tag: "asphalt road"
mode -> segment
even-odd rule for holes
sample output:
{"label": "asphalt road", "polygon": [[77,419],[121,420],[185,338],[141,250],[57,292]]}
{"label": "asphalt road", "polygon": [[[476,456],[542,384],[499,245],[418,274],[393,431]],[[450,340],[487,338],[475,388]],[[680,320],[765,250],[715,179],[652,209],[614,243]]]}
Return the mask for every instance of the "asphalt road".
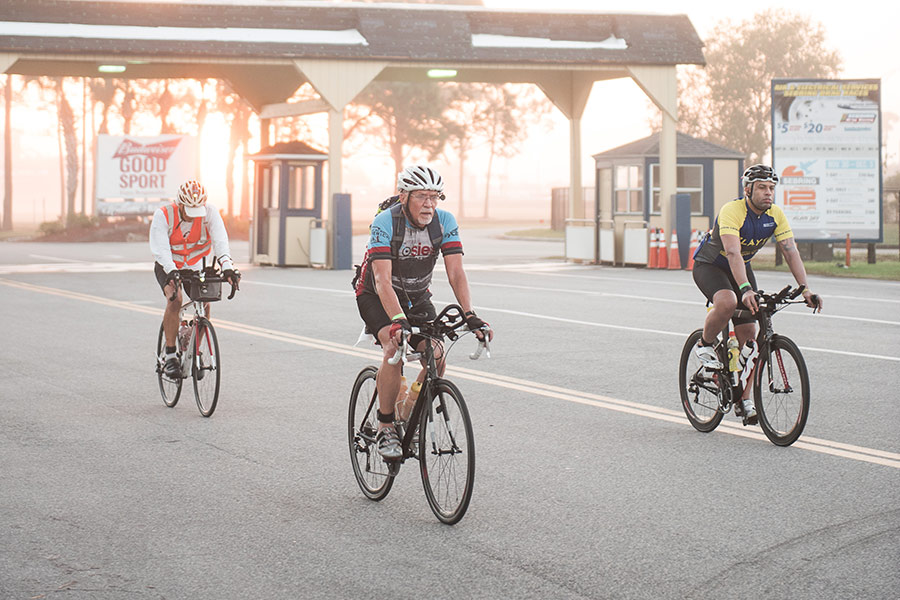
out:
{"label": "asphalt road", "polygon": [[[200,417],[188,387],[176,408],[166,408],[158,395],[153,354],[162,306],[145,244],[60,244],[0,243],[0,307],[4,331],[0,366],[0,598],[402,598],[895,599],[900,597],[900,424],[900,284],[812,277],[810,284],[827,302],[821,316],[795,306],[775,316],[775,329],[798,342],[810,367],[813,408],[804,434],[794,446],[780,449],[730,416],[710,435],[694,431],[680,411],[676,366],[686,334],[701,324],[705,308],[688,272],[565,265],[561,243],[496,240],[490,230],[464,232],[465,260],[476,306],[497,332],[491,360],[469,361],[470,346],[452,350],[448,375],[462,389],[474,419],[477,465],[474,497],[467,516],[454,527],[439,524],[426,504],[415,463],[406,464],[383,502],[365,500],[352,475],[346,439],[346,407],[354,375],[380,356],[373,349],[354,347],[360,327],[347,271],[245,267],[246,244],[234,244],[245,279],[236,300],[214,305],[224,372],[219,407],[211,419]],[[772,291],[790,282],[785,273],[758,273],[759,285]],[[441,271],[432,286],[437,301],[453,297]]]}

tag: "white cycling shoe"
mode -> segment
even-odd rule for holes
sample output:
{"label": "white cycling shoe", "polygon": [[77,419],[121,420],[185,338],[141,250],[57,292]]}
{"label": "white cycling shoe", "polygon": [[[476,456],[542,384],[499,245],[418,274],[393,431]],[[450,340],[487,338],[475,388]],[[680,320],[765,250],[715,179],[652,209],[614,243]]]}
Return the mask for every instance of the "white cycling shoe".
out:
{"label": "white cycling shoe", "polygon": [[703,346],[698,343],[698,344],[694,351],[695,355],[700,361],[703,367],[714,370],[723,369],[723,364],[718,359],[718,357],[713,346]]}
{"label": "white cycling shoe", "polygon": [[742,404],[744,415],[744,420],[746,424],[751,425],[756,425],[758,422],[758,418],[754,403],[752,399],[748,398],[743,400]]}

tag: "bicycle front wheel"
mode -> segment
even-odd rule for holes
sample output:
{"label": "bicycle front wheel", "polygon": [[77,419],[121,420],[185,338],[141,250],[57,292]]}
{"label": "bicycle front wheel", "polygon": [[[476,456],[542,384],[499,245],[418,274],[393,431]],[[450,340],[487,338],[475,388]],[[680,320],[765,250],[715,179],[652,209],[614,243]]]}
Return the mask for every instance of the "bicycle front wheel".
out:
{"label": "bicycle front wheel", "polygon": [[694,428],[702,432],[711,432],[718,426],[724,416],[720,409],[719,397],[720,389],[718,378],[719,374],[703,368],[694,351],[702,335],[702,329],[698,329],[690,334],[686,341],[682,351],[679,367],[679,384],[682,406],[688,419]]}
{"label": "bicycle front wheel", "polygon": [[475,448],[471,420],[461,393],[455,385],[446,380],[437,380],[431,387],[431,395],[423,410],[419,426],[419,457],[420,471],[426,497],[431,509],[440,521],[446,524],[454,524],[464,516],[472,497],[475,469]]}
{"label": "bicycle front wheel", "polygon": [[163,326],[160,324],[157,346],[157,365],[156,369],[157,373],[160,392],[165,405],[169,407],[174,407],[177,403],[180,397],[183,379],[181,378],[172,379],[167,376],[164,371],[165,353],[165,335]]}
{"label": "bicycle front wheel", "polygon": [[783,336],[776,336],[761,353],[754,379],[754,399],[760,427],[771,442],[780,446],[787,446],[795,442],[801,434],[808,418],[810,397],[808,369],[799,349],[793,341]]}
{"label": "bicycle front wheel", "polygon": [[388,466],[378,452],[375,440],[378,426],[377,417],[378,400],[376,384],[377,368],[370,366],[362,370],[358,375],[352,389],[349,406],[348,435],[351,461],[355,477],[360,488],[367,498],[378,501],[386,497],[392,486],[394,478],[391,474]]}
{"label": "bicycle front wheel", "polygon": [[219,393],[221,372],[219,350],[216,333],[211,323],[202,317],[197,324],[195,343],[192,361],[192,368],[193,382],[196,400],[200,413],[205,417],[211,416],[216,408]]}

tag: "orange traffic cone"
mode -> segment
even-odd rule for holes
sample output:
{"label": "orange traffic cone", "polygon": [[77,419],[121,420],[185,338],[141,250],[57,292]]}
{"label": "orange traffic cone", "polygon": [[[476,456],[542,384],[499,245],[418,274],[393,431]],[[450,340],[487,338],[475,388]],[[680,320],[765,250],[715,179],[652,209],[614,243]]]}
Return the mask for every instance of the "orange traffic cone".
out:
{"label": "orange traffic cone", "polygon": [[659,242],[658,253],[658,258],[657,267],[660,269],[666,269],[668,266],[668,254],[666,250],[665,237],[664,233],[664,229],[660,228],[658,231],[658,238]]}
{"label": "orange traffic cone", "polygon": [[693,229],[691,233],[691,240],[686,270],[692,271],[694,261],[693,257],[699,244],[699,230]]}
{"label": "orange traffic cone", "polygon": [[647,268],[652,269],[658,268],[658,253],[659,241],[656,229],[650,228],[649,233],[650,238],[649,245],[649,250]]}
{"label": "orange traffic cone", "polygon": [[680,270],[681,268],[680,256],[677,239],[677,232],[674,228],[673,230],[669,252],[668,270]]}

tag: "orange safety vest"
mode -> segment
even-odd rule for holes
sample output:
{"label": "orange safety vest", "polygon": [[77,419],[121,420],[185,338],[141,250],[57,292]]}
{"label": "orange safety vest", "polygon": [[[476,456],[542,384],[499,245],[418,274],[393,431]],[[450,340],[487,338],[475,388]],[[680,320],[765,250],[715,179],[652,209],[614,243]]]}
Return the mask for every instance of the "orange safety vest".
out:
{"label": "orange safety vest", "polygon": [[194,265],[211,252],[211,241],[208,232],[208,226],[205,218],[194,219],[186,238],[183,233],[180,226],[182,221],[177,205],[175,203],[162,207],[168,226],[169,238],[172,255],[177,269],[181,269],[185,267]]}

